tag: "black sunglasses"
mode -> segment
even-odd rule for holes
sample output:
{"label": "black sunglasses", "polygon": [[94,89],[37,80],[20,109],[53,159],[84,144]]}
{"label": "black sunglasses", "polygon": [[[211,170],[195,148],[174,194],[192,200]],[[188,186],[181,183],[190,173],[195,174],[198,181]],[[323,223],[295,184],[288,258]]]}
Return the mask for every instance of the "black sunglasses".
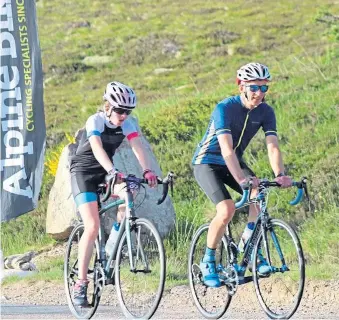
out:
{"label": "black sunglasses", "polygon": [[118,114],[120,115],[127,114],[125,115],[130,115],[132,111],[133,110],[129,110],[121,108],[113,108],[113,111]]}
{"label": "black sunglasses", "polygon": [[269,87],[268,85],[247,85],[244,87],[249,87],[251,92],[257,92],[259,90],[263,93],[267,92]]}

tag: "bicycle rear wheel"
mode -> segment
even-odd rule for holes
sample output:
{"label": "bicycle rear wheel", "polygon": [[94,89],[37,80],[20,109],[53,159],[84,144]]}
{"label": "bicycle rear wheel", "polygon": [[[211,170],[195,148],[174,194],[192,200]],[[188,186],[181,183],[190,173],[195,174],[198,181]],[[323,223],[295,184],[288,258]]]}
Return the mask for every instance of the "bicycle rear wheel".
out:
{"label": "bicycle rear wheel", "polygon": [[[305,265],[303,253],[300,241],[296,233],[293,228],[283,221],[276,219],[272,219],[268,222],[266,231],[268,251],[270,255],[271,265],[270,271],[264,274],[260,273],[258,269],[259,259],[253,259],[253,279],[258,299],[262,308],[270,318],[277,319],[288,319],[295,313],[300,303],[304,289],[305,277]],[[267,262],[267,253],[264,247],[263,235],[262,230],[254,249],[253,256],[257,256],[259,250],[261,250],[263,256]]]}
{"label": "bicycle rear wheel", "polygon": [[[204,255],[207,243],[207,235],[209,224],[205,224],[199,228],[193,237],[188,258],[188,272],[190,287],[194,302],[201,314],[205,317],[211,319],[217,319],[223,316],[231,302],[232,296],[228,294],[227,288],[225,285],[218,288],[209,288],[203,283],[202,274],[199,266],[200,262]],[[216,264],[224,268],[228,266],[228,255],[226,241],[224,236],[216,248]]]}
{"label": "bicycle rear wheel", "polygon": [[119,244],[116,262],[115,279],[117,294],[122,310],[127,318],[138,318],[149,319],[156,311],[161,299],[164,288],[166,268],[165,254],[162,240],[157,230],[149,220],[142,218],[138,218],[131,227],[132,253],[135,270],[131,269],[127,246],[127,236],[125,231]]}
{"label": "bicycle rear wheel", "polygon": [[72,295],[75,283],[78,278],[78,245],[85,228],[82,222],[74,228],[69,237],[65,256],[64,269],[64,281],[67,300],[70,310],[75,317],[79,319],[90,319],[95,313],[100,301],[100,296],[97,284],[100,283],[100,279],[101,275],[97,273],[98,265],[98,254],[99,250],[97,240],[94,246],[93,253],[90,262],[87,277],[89,281],[87,295],[89,304],[89,308],[82,308],[74,305],[72,299]]}

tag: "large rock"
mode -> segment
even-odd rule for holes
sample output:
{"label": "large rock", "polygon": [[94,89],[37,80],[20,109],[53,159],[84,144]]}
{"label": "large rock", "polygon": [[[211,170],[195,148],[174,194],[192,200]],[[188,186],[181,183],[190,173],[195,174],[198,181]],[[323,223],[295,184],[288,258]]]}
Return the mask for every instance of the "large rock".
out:
{"label": "large rock", "polygon": [[[46,227],[46,232],[57,239],[66,239],[69,235],[74,226],[78,221],[75,204],[71,192],[69,165],[68,158],[75,152],[82,133],[84,129],[80,129],[76,136],[76,143],[66,146],[63,151],[60,158],[54,184],[50,192],[47,212]],[[146,190],[142,189],[136,199],[137,216],[148,218],[154,223],[163,238],[171,231],[175,223],[175,212],[170,197],[167,197],[161,205],[156,204],[157,199],[161,197],[162,191],[162,185],[155,189],[146,187]],[[126,138],[116,152],[114,159],[115,167],[125,174],[134,174],[140,178],[142,174],[142,170]],[[136,119],[132,117],[137,127],[145,149],[151,160],[151,168],[155,171],[158,176],[163,176],[160,168],[148,142],[141,132]],[[105,232],[109,234],[112,226],[116,219],[117,208],[113,208],[105,214],[104,225]],[[143,201],[145,190],[147,195]]]}

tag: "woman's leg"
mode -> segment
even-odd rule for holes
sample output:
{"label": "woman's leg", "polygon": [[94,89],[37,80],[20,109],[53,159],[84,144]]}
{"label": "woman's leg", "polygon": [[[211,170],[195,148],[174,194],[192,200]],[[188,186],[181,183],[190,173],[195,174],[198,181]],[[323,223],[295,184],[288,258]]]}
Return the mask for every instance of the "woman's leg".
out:
{"label": "woman's leg", "polygon": [[[115,195],[121,199],[125,199],[126,197],[126,183],[115,184],[113,191]],[[119,205],[117,215],[117,222],[120,223],[122,223],[121,222],[125,216],[126,208],[126,203]],[[134,200],[136,196],[136,192],[132,190],[133,198]]]}
{"label": "woman's leg", "polygon": [[79,243],[78,254],[79,271],[78,279],[83,280],[87,280],[87,272],[91,256],[92,256],[94,244],[96,239],[98,235],[100,221],[99,220],[98,205],[96,201],[91,201],[93,202],[84,203],[79,206],[78,209],[81,215],[84,225],[84,232]]}

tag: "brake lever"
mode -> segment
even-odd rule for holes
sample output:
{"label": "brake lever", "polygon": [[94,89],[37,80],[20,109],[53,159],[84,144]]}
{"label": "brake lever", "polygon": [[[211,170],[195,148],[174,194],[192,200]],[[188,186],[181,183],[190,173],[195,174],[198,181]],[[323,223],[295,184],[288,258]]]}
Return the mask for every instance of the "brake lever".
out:
{"label": "brake lever", "polygon": [[307,177],[303,177],[302,180],[302,186],[304,190],[305,196],[308,202],[309,201],[310,201],[309,195],[307,187]]}
{"label": "brake lever", "polygon": [[171,180],[170,183],[170,187],[171,197],[173,197],[173,180]]}
{"label": "brake lever", "polygon": [[172,198],[173,196],[173,190],[174,178],[174,174],[171,170],[168,174],[167,178],[168,180],[171,194]]}

